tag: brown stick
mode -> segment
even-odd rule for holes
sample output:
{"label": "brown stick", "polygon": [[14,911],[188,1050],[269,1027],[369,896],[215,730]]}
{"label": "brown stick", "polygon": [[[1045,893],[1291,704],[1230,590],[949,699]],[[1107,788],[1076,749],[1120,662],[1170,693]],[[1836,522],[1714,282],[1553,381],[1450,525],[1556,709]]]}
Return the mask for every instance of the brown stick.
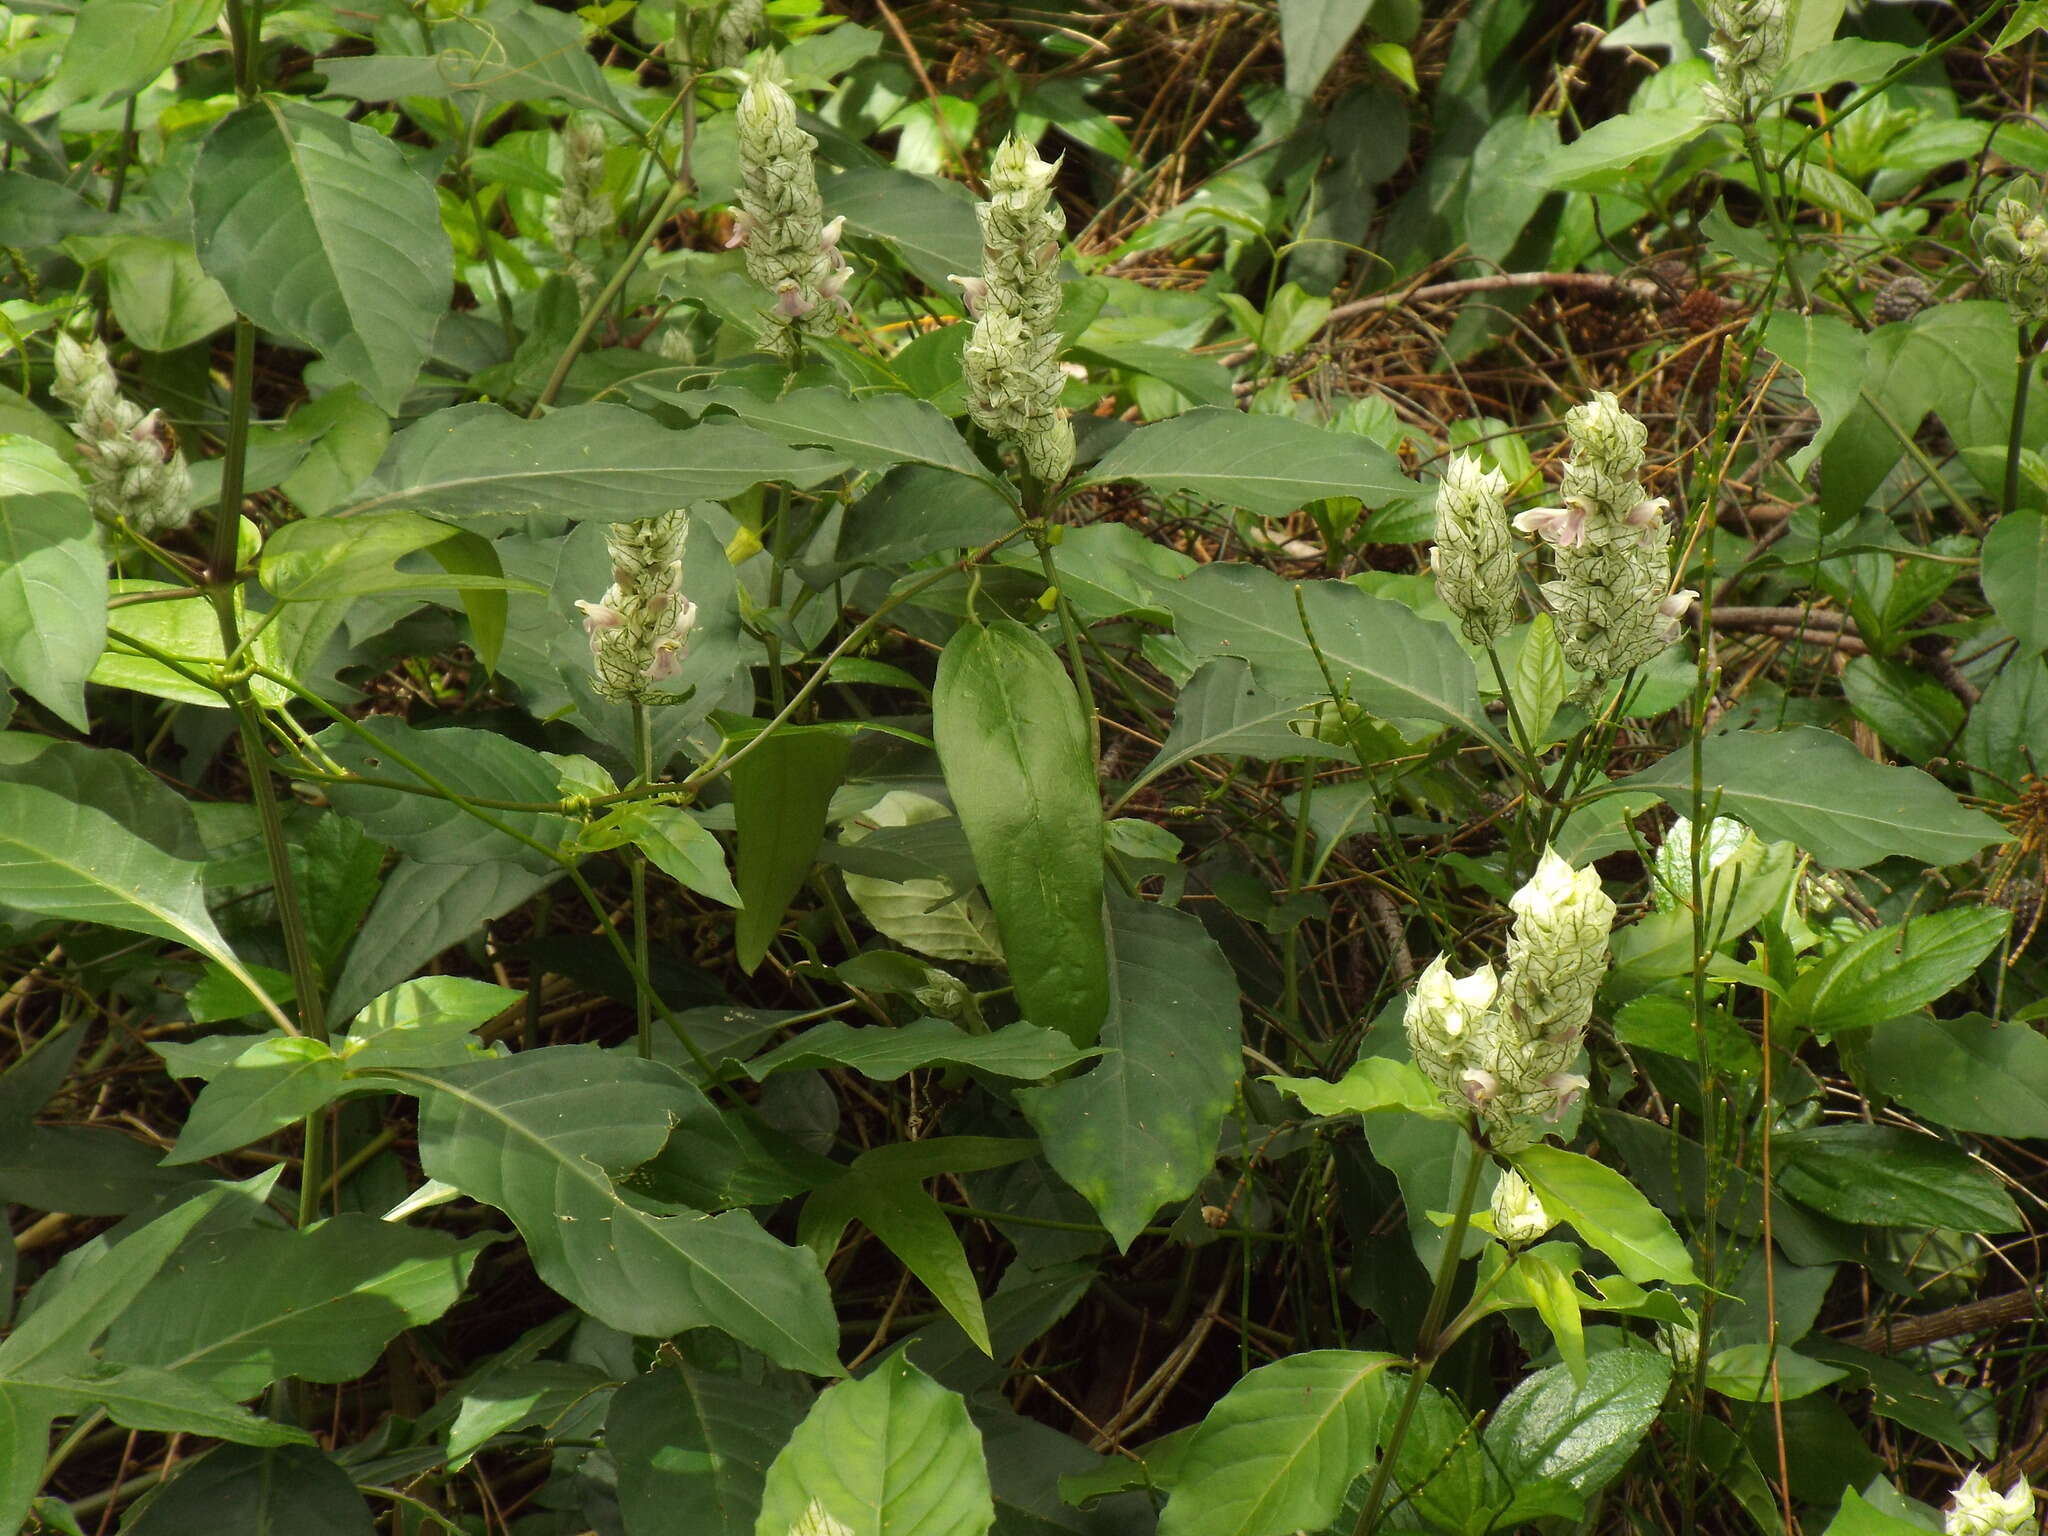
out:
{"label": "brown stick", "polygon": [[2030,1289],[1955,1305],[1929,1314],[1876,1324],[1848,1341],[1855,1347],[1870,1353],[1891,1354],[1966,1334],[2044,1318],[2041,1296]]}

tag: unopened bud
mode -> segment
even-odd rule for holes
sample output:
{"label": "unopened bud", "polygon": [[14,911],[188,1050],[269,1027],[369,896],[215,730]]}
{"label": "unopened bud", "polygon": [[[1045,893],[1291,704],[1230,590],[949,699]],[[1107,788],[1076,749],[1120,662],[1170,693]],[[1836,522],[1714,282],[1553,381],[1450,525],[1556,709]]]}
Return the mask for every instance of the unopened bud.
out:
{"label": "unopened bud", "polygon": [[2024,1477],[2015,1480],[2003,1494],[1997,1492],[1980,1470],[1972,1470],[1955,1492],[1944,1525],[1945,1536],[2037,1536],[2040,1528],[2035,1518],[2034,1494]]}
{"label": "unopened bud", "polygon": [[1503,1171],[1493,1191],[1490,1212],[1495,1233],[1502,1242],[1518,1247],[1537,1241],[1555,1225],[1536,1194],[1523,1177],[1512,1168]]}
{"label": "unopened bud", "polygon": [[1506,507],[1508,483],[1500,471],[1483,471],[1476,457],[1459,453],[1448,465],[1436,498],[1435,545],[1430,553],[1438,592],[1459,620],[1462,634],[1475,645],[1490,645],[1514,623],[1519,596]]}

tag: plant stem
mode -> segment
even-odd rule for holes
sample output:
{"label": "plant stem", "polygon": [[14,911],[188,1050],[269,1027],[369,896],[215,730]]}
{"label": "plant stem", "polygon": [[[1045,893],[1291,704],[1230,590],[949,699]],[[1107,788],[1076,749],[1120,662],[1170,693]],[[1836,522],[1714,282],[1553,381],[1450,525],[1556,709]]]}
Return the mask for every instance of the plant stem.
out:
{"label": "plant stem", "polygon": [[[1303,775],[1293,833],[1286,895],[1290,905],[1299,894],[1304,881],[1310,826],[1310,813],[1315,782],[1315,759],[1305,757],[1301,761]],[[1297,917],[1287,928],[1283,941],[1283,987],[1282,1014],[1292,1031],[1300,1028],[1299,938],[1302,919]]]}
{"label": "plant stem", "polygon": [[1099,763],[1101,758],[1100,725],[1080,631],[1071,605],[1061,587],[1048,526],[1042,519],[1033,519],[1029,525],[1049,590],[1053,593],[1075,686],[1089,730],[1091,746],[1091,765]]}
{"label": "plant stem", "polygon": [[2018,326],[2018,366],[2008,439],[2003,486],[2002,510],[2009,516],[2017,509],[2020,483],[2026,409],[2032,377],[2041,339],[2031,333],[2025,324]]}
{"label": "plant stem", "polygon": [[672,182],[624,258],[584,312],[573,335],[560,354],[528,417],[537,419],[555,400],[584,345],[659,233],[691,191],[684,179]]}
{"label": "plant stem", "polygon": [[1789,292],[1796,309],[1804,310],[1810,300],[1794,261],[1794,243],[1792,233],[1771,183],[1771,174],[1767,165],[1761,137],[1754,123],[1743,123],[1742,130],[1745,147],[1757,184],[1756,191],[1763,205],[1780,253]]}
{"label": "plant stem", "polygon": [[1428,1379],[1446,1344],[1444,1326],[1481,1173],[1488,1159],[1469,1120],[1466,1127],[1470,1157],[1456,1200],[1427,1311],[1418,1332],[1414,1360],[1407,1389],[1390,1432],[1383,1443],[1379,1461],[1352,1536],[1369,1536],[1376,1526],[1397,1459]]}
{"label": "plant stem", "polygon": [[[652,1014],[650,988],[648,910],[647,901],[647,856],[636,847],[631,854],[631,892],[633,905],[635,958],[640,974],[636,981],[636,1037],[638,1053],[643,1059],[652,1057]],[[636,785],[649,783],[653,777],[653,754],[648,706],[637,699],[632,708],[637,773]]]}

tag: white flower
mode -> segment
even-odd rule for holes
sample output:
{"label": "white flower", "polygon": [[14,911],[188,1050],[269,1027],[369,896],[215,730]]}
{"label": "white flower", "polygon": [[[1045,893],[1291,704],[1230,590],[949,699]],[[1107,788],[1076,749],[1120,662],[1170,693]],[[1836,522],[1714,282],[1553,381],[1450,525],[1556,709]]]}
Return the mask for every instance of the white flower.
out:
{"label": "white flower", "polygon": [[1493,1192],[1490,1209],[1495,1234],[1505,1243],[1518,1247],[1532,1243],[1541,1238],[1555,1223],[1532,1188],[1514,1169],[1503,1170]]}
{"label": "white flower", "polygon": [[2003,1494],[1998,1493],[1979,1470],[1972,1470],[1955,1492],[1944,1526],[1945,1536],[2035,1536],[2039,1529],[2034,1513],[2035,1505],[2033,1491],[2023,1477],[2015,1481]]}
{"label": "white flower", "polygon": [[1573,547],[1582,543],[1585,537],[1586,507],[1582,502],[1560,507],[1530,508],[1512,518],[1513,527],[1520,532],[1559,547]]}

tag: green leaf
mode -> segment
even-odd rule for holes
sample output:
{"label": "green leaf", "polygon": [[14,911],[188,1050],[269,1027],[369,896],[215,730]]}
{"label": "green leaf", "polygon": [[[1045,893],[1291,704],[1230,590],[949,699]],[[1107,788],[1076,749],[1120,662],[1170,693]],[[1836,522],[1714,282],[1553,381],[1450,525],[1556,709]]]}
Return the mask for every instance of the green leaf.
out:
{"label": "green leaf", "polygon": [[1838,1123],[1780,1134],[1774,1142],[1780,1158],[1776,1179],[1782,1192],[1833,1217],[1855,1224],[1897,1228],[1947,1228],[1971,1232],[2007,1232],[2021,1229],[2020,1215],[1996,1178],[1956,1146],[1895,1127]]}
{"label": "green leaf", "polygon": [[489,104],[556,99],[574,107],[597,110],[630,123],[587,45],[586,33],[576,18],[515,0],[493,0],[470,14],[443,18],[433,30],[429,53],[417,56],[400,51],[415,42],[401,31],[380,35],[377,54],[320,60],[328,92],[379,103],[401,97],[457,99],[472,97]]}
{"label": "green leaf", "polygon": [[946,416],[926,402],[901,394],[873,394],[857,398],[837,389],[821,387],[801,389],[769,399],[742,388],[729,387],[681,397],[695,414],[721,409],[731,411],[743,423],[792,448],[815,448],[839,456],[862,470],[883,470],[900,463],[920,464],[984,480],[993,479]]}
{"label": "green leaf", "polygon": [[194,248],[188,242],[138,234],[112,238],[104,252],[110,304],[126,338],[147,352],[171,352],[210,337],[233,322],[234,309],[220,285],[202,270]]}
{"label": "green leaf", "polygon": [[50,448],[28,437],[0,435],[0,672],[81,732],[88,728],[82,688],[105,646],[108,585],[106,559],[100,548],[94,520],[75,474]]}
{"label": "green leaf", "polygon": [[1862,1054],[1859,1070],[1871,1087],[1937,1124],[1961,1131],[2009,1137],[2048,1138],[2048,1042],[2027,1023],[1999,1023],[1974,1012],[1951,1020],[1912,1015],[1878,1024]]}
{"label": "green leaf", "polygon": [[420,794],[355,783],[324,786],[334,807],[359,822],[371,837],[421,862],[469,865],[506,860],[539,873],[560,867],[554,858],[511,833],[517,832],[551,850],[561,846],[574,824],[553,813],[489,810],[492,821],[513,831],[502,832],[433,792],[429,782],[404,764],[409,761],[459,796],[544,804],[560,799],[558,770],[545,756],[497,732],[460,727],[421,731],[391,716],[372,716],[359,723],[374,741],[343,725],[333,725],[314,739],[345,772],[420,787]]}
{"label": "green leaf", "polygon": [[666,1536],[681,1530],[696,1536],[754,1536],[768,1466],[802,1420],[810,1394],[794,1375],[769,1368],[738,1374],[708,1370],[681,1356],[628,1382],[613,1395],[603,1435],[618,1469],[618,1500],[626,1536]]}
{"label": "green leaf", "polygon": [[1927,1536],[1927,1529],[1908,1520],[1884,1512],[1868,1502],[1853,1489],[1844,1489],[1840,1505],[1823,1536]]}
{"label": "green leaf", "polygon": [[1163,1204],[1189,1196],[1212,1169],[1220,1126],[1235,1097],[1241,1046],[1237,983],[1228,961],[1198,919],[1186,912],[1117,897],[1108,906],[1111,1006],[1100,1037],[1109,1054],[1084,1076],[1019,1094],[1019,1104],[1044,1143],[1047,1160],[1092,1206],[1120,1248],[1125,1250]]}
{"label": "green leaf", "polygon": [[428,354],[435,327],[447,307],[453,276],[452,254],[433,185],[408,164],[395,143],[378,132],[297,100],[273,95],[242,108],[217,123],[202,148],[192,180],[192,208],[201,264],[251,320],[322,355],[389,414],[397,414]]}
{"label": "green leaf", "polygon": [[1472,664],[1448,627],[1422,619],[1400,603],[1372,597],[1346,582],[1320,581],[1291,585],[1268,569],[1218,561],[1164,590],[1179,636],[1198,656],[1230,656],[1248,661],[1257,684],[1269,694],[1301,701],[1329,695],[1295,605],[1298,589],[1318,646],[1339,688],[1368,713],[1388,719],[1427,719],[1449,722],[1489,739]]}
{"label": "green leaf", "polygon": [[433,1066],[466,1060],[478,1044],[472,1034],[477,1027],[523,1001],[524,993],[467,977],[430,976],[406,981],[375,999],[354,1019],[339,1052],[348,1070],[358,1073],[394,1066]]}
{"label": "green leaf", "polygon": [[185,944],[220,965],[261,998],[262,990],[229,949],[204,903],[204,866],[170,857],[105,814],[28,783],[0,782],[0,887],[9,906],[50,916],[100,924]]}
{"label": "green leaf", "polygon": [[352,1476],[314,1446],[287,1446],[262,1449],[223,1445],[182,1466],[135,1520],[124,1520],[123,1530],[131,1536],[217,1536],[226,1529],[265,1536],[288,1532],[295,1536],[373,1536],[376,1524]]}
{"label": "green leaf", "polygon": [[29,110],[35,118],[54,113],[74,103],[96,99],[104,103],[136,93],[162,75],[184,53],[186,45],[212,23],[220,8],[220,0],[82,0],[52,80],[34,99]]}
{"label": "green leaf", "polygon": [[936,1384],[898,1351],[877,1365],[864,1377],[835,1384],[820,1395],[768,1470],[755,1536],[786,1536],[811,1528],[837,1536],[985,1536],[995,1519],[981,1437],[959,1395]]}
{"label": "green leaf", "polygon": [[347,1212],[306,1231],[259,1227],[210,1232],[189,1241],[117,1321],[105,1346],[110,1356],[171,1371],[235,1401],[250,1399],[274,1381],[293,1377],[320,1382],[347,1382],[371,1370],[387,1343],[405,1328],[433,1322],[460,1298],[476,1254],[498,1238],[487,1233],[463,1241]]}
{"label": "green leaf", "polygon": [[1550,726],[1569,691],[1570,681],[1551,615],[1539,613],[1531,623],[1516,658],[1509,684],[1522,731],[1538,749],[1551,742]]}
{"label": "green leaf", "polygon": [[1980,580],[1984,594],[1999,618],[2020,642],[2022,656],[2048,650],[2048,517],[2023,509],[1999,518],[1983,541]]}
{"label": "green leaf", "polygon": [[1211,1408],[1179,1460],[1179,1474],[1160,1519],[1159,1536],[1290,1536],[1300,1530],[1321,1530],[1332,1522],[1353,1479],[1372,1464],[1393,1384],[1386,1372],[1394,1356],[1373,1352],[1318,1350],[1295,1354],[1251,1371]]}
{"label": "green leaf", "polygon": [[1126,799],[1158,776],[1201,755],[1240,756],[1261,760],[1342,758],[1344,748],[1296,734],[1287,723],[1304,715],[1303,700],[1264,692],[1254,682],[1250,665],[1239,659],[1226,657],[1204,662],[1177,696],[1173,726],[1159,752],[1126,792]]}
{"label": "green leaf", "polygon": [[978,273],[982,259],[982,246],[972,193],[956,182],[917,174],[889,166],[859,166],[831,177],[821,185],[823,199],[834,214],[846,217],[848,232],[877,241],[936,292],[956,296],[947,279],[951,273]]}
{"label": "green leaf", "polygon": [[1598,123],[1551,156],[1542,170],[1545,185],[1555,190],[1617,191],[1622,173],[1638,163],[1694,143],[1708,125],[1700,108],[1690,106],[1626,112]]}
{"label": "green leaf", "polygon": [[984,1356],[993,1355],[977,1277],[949,1217],[922,1185],[928,1170],[921,1167],[905,1172],[893,1167],[895,1147],[887,1145],[861,1157],[846,1174],[814,1192],[805,1204],[798,1239],[818,1254],[821,1264],[829,1262],[847,1223],[858,1220],[904,1265]]}
{"label": "green leaf", "polygon": [[259,576],[264,586],[282,601],[314,601],[392,593],[505,589],[545,593],[537,584],[497,574],[397,569],[398,560],[464,536],[463,531],[407,511],[389,510],[346,519],[310,518],[287,524],[268,538],[259,561]]}
{"label": "green leaf", "polygon": [[737,893],[742,902],[734,934],[740,967],[750,973],[759,965],[782,922],[785,911],[813,867],[832,795],[844,776],[849,754],[848,736],[832,727],[782,727],[756,744],[735,765],[731,773],[737,841]]}
{"label": "green leaf", "polygon": [[1787,998],[1781,1017],[1788,1025],[1826,1036],[1847,1028],[1871,1026],[1912,1012],[1940,998],[1964,982],[2007,935],[2014,915],[2001,907],[1952,908],[1865,932],[1802,973]]}
{"label": "green leaf", "polygon": [[1418,494],[1388,451],[1363,436],[1324,429],[1288,417],[1248,414],[1232,409],[1204,407],[1135,430],[1088,471],[1084,486],[1134,480],[1161,494],[1184,492],[1213,503],[1239,507],[1263,517],[1284,517],[1311,501],[1335,497],[1356,497],[1370,508]]}
{"label": "green leaf", "polygon": [[559,875],[559,869],[537,874],[511,862],[497,861],[466,866],[425,864],[402,858],[387,872],[328,1002],[332,1015],[345,1018],[422,968],[436,956],[526,900]]}
{"label": "green leaf", "polygon": [[914,1070],[936,1065],[960,1066],[1016,1079],[1039,1080],[1104,1052],[1098,1049],[1077,1049],[1062,1033],[1018,1020],[992,1033],[972,1035],[941,1019],[921,1018],[901,1027],[857,1026],[836,1019],[815,1026],[747,1064],[747,1072],[758,1082],[778,1072],[834,1066],[850,1067],[874,1081],[892,1081]]}
{"label": "green leaf", "polygon": [[736,423],[711,423],[684,430],[665,428],[637,409],[601,403],[565,407],[532,422],[489,403],[471,403],[434,412],[394,438],[375,474],[330,516],[350,516],[389,507],[448,517],[549,514],[606,522],[646,518],[696,501],[729,499],[760,483],[779,480],[804,489],[844,472],[847,461],[809,449],[790,449],[752,428]]}
{"label": "green leaf", "polygon": [[1931,678],[1909,666],[1867,655],[1853,658],[1841,673],[1844,696],[1859,719],[1876,731],[1887,746],[1917,762],[1924,763],[1951,750],[1965,722],[1965,707],[1957,697]]}
{"label": "green leaf", "polygon": [[1809,440],[1787,460],[1787,469],[1802,478],[1858,401],[1865,369],[1867,345],[1865,336],[1846,321],[1830,315],[1806,315],[1787,309],[1773,312],[1766,329],[1764,346],[1799,376],[1803,392],[1815,410],[1819,424]]}
{"label": "green leaf", "polygon": [[420,1157],[425,1174],[505,1212],[520,1230],[541,1280],[599,1320],[627,1333],[664,1336],[697,1326],[717,1326],[786,1366],[823,1375],[838,1375],[836,1321],[822,1274],[809,1252],[778,1243],[743,1212],[704,1213],[625,1198],[613,1182],[659,1153],[672,1124],[707,1112],[701,1095],[666,1065],[587,1047],[546,1047],[507,1058],[433,1069],[395,1069],[382,1074],[421,1098]]}
{"label": "green leaf", "polygon": [[[120,609],[110,629],[109,646],[94,665],[88,681],[206,708],[226,709],[229,705],[222,693],[201,680],[216,676],[225,652],[216,610],[205,596],[176,597],[165,595]],[[287,624],[281,622],[265,628],[252,642],[255,659],[290,676],[292,668],[280,650]],[[124,577],[110,583],[111,594],[124,597],[174,592],[168,583]],[[292,697],[287,689],[258,676],[249,683],[257,702],[273,708]],[[233,597],[241,632],[250,633],[245,596],[239,587]],[[172,657],[179,665],[175,667],[142,652],[131,640]]]}
{"label": "green leaf", "polygon": [[1338,1082],[1277,1076],[1265,1079],[1302,1102],[1312,1115],[1323,1116],[1399,1109],[1433,1119],[1456,1119],[1439,1101],[1437,1091],[1413,1064],[1386,1057],[1360,1057]]}
{"label": "green leaf", "polygon": [[1626,1278],[1641,1283],[1658,1279],[1677,1284],[1700,1284],[1688,1252],[1667,1218],[1619,1173],[1588,1157],[1546,1144],[1538,1144],[1513,1155],[1510,1160],[1529,1182],[1548,1211],[1559,1220],[1569,1222],[1588,1243],[1609,1255]]}
{"label": "green leaf", "polygon": [[654,805],[645,807],[635,821],[634,845],[660,870],[686,888],[729,906],[738,907],[743,903],[727,867],[725,852],[714,836],[681,807]]}
{"label": "green leaf", "polygon": [[251,1144],[325,1106],[343,1089],[344,1065],[325,1041],[281,1036],[257,1041],[241,1052],[227,1070],[210,1080],[191,1108],[175,1147],[163,1160],[170,1166],[188,1164]]}
{"label": "green leaf", "polygon": [[933,699],[933,731],[946,781],[993,909],[1021,1011],[1032,1022],[1061,1030],[1080,1046],[1095,1043],[1109,1000],[1108,965],[1102,918],[1104,832],[1089,735],[1071,680],[1051,647],[1019,623],[1002,621],[959,629],[941,653]]}
{"label": "green leaf", "polygon": [[[1988,815],[1962,806],[1949,791],[1920,770],[1874,764],[1844,738],[1807,725],[1768,732],[1741,730],[1708,737],[1702,746],[1702,781],[1708,802],[1720,814],[1738,818],[1766,839],[1792,842],[1833,868],[1856,869],[1896,854],[1938,867],[1967,860],[1988,844],[2007,840],[2005,829]],[[1653,790],[1684,815],[1692,813],[1692,753],[1682,750],[1619,782]]]}
{"label": "green leaf", "polygon": [[1706,1386],[1725,1397],[1744,1402],[1789,1401],[1808,1395],[1845,1377],[1846,1370],[1810,1359],[1789,1348],[1747,1342],[1715,1353],[1706,1363]]}
{"label": "green leaf", "polygon": [[1503,1284],[1503,1297],[1519,1294],[1536,1310],[1551,1334],[1564,1364],[1575,1384],[1583,1385],[1589,1380],[1582,1314],[1582,1297],[1572,1282],[1568,1269],[1544,1249],[1561,1249],[1567,1254],[1576,1256],[1577,1250],[1566,1245],[1546,1245],[1517,1254]]}
{"label": "green leaf", "polygon": [[1311,97],[1374,6],[1374,0],[1281,0],[1279,11],[1287,93],[1304,98]]}
{"label": "green leaf", "polygon": [[1503,1401],[1484,1431],[1483,1446],[1499,1462],[1510,1486],[1541,1480],[1560,1482],[1587,1497],[1599,1491],[1619,1473],[1656,1417],[1671,1380],[1671,1360],[1660,1352],[1637,1347],[1609,1350],[1590,1359],[1583,1383],[1576,1382],[1564,1366],[1554,1366],[1528,1377]]}

